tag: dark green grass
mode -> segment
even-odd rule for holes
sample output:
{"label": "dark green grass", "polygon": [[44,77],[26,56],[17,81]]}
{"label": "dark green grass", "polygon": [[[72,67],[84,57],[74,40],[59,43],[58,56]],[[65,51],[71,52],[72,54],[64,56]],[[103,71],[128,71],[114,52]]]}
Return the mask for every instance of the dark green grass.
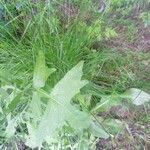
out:
{"label": "dark green grass", "polygon": [[[10,84],[14,84],[22,89],[25,86],[32,84],[32,80],[33,70],[36,59],[37,54],[39,50],[44,51],[46,58],[46,62],[49,67],[53,67],[58,70],[49,78],[48,87],[53,85],[64,76],[65,73],[81,60],[85,60],[84,71],[84,76],[92,82],[97,85],[103,88],[104,92],[111,93],[115,91],[122,93],[127,89],[131,87],[137,87],[147,91],[149,90],[148,76],[149,70],[145,70],[145,65],[141,62],[148,61],[149,56],[148,54],[132,52],[129,51],[125,52],[119,52],[116,50],[111,49],[107,49],[107,45],[103,48],[99,47],[95,50],[92,46],[95,42],[104,43],[105,39],[98,42],[97,37],[89,38],[87,30],[90,25],[85,25],[82,23],[86,20],[82,20],[82,13],[75,19],[69,21],[71,22],[67,25],[65,21],[66,20],[62,21],[61,17],[55,9],[54,10],[55,6],[45,12],[46,7],[41,6],[43,5],[33,6],[32,7],[31,3],[27,3],[22,11],[21,10],[22,18],[14,10],[14,5],[7,5],[4,3],[2,3],[6,9],[9,16],[7,22],[0,26],[1,30],[1,35],[0,53],[1,85]],[[101,20],[104,22],[103,25],[107,25],[107,20],[110,12],[108,10],[107,14],[101,15]],[[35,16],[31,14],[32,10],[35,6],[40,10]],[[86,10],[91,10],[92,7],[86,6],[83,2],[82,7],[83,11]],[[93,14],[91,17],[92,22],[96,21],[98,18],[93,18]],[[119,21],[124,21],[120,18],[118,18]],[[112,22],[112,28],[114,25]],[[105,33],[99,33],[103,35]]]}

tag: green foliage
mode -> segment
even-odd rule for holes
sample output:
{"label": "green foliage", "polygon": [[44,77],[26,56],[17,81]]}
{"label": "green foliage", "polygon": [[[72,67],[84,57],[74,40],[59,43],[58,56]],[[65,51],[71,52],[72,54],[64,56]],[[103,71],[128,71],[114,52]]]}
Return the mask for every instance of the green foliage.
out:
{"label": "green foliage", "polygon": [[92,112],[103,112],[109,110],[112,106],[116,106],[120,104],[121,104],[121,98],[120,100],[121,96],[119,95],[115,95],[105,96],[106,95],[102,96],[101,101],[98,103],[96,105],[92,110]]}
{"label": "green foliage", "polygon": [[89,130],[90,130],[91,133],[96,137],[104,138],[105,139],[109,138],[109,134],[103,130],[103,127],[97,122],[93,122]]}
{"label": "green foliage", "polygon": [[134,88],[132,88],[128,90],[127,89],[126,93],[132,101],[132,103],[138,106],[139,105],[141,105],[145,103],[150,101],[150,95],[147,93],[139,89]]}
{"label": "green foliage", "polygon": [[[116,46],[113,50],[108,43],[115,38],[120,42],[120,34],[125,34],[129,41],[133,41],[138,37],[134,37],[138,30],[133,20],[130,20],[132,10],[137,7],[144,9],[147,2],[134,0],[117,0],[105,1],[106,7],[103,12],[99,12],[99,1],[95,3],[91,0],[85,0],[81,1],[77,0],[71,1],[70,4],[78,8],[78,13],[74,17],[64,16],[61,8],[64,4],[64,0],[56,1],[46,4],[42,1],[35,3],[19,0],[21,1],[0,1],[0,20],[0,41],[0,116],[0,149],[6,149],[11,145],[19,145],[18,141],[22,141],[31,148],[39,147],[45,149],[96,149],[97,140],[100,138],[106,139],[120,133],[125,126],[126,123],[111,117],[103,118],[102,114],[107,112],[114,106],[124,106],[123,100],[127,100],[128,103],[136,109],[142,105],[147,106],[149,99],[148,69],[144,69],[148,62],[149,58],[148,54],[125,51],[118,52]],[[149,16],[146,9],[140,16],[147,28]],[[143,115],[145,122],[148,120],[148,115]],[[88,78],[89,82],[81,79]],[[128,32],[122,30],[127,27]],[[84,68],[81,60],[84,60]],[[125,48],[121,45],[121,50]]]}
{"label": "green foliage", "polygon": [[122,100],[126,99],[131,103],[137,106],[145,104],[147,101],[148,103],[150,99],[150,95],[147,93],[139,89],[133,88],[132,88],[128,90],[123,94],[114,94],[107,96],[109,95],[101,95],[101,101],[98,103],[96,105],[92,110],[92,112],[104,112],[108,110],[113,106],[123,105],[122,104]]}
{"label": "green foliage", "polygon": [[[49,100],[45,111],[39,124],[35,130],[32,126],[32,129],[31,134],[29,129],[29,135],[31,136],[27,142],[30,145],[32,143],[31,147],[38,146],[40,147],[43,141],[44,140],[45,140],[50,136],[52,137],[56,129],[59,128],[64,125],[65,121],[69,120],[69,123],[75,125],[76,121],[80,120],[81,119],[80,123],[84,120],[86,121],[87,116],[83,113],[80,112],[73,107],[71,106],[70,101],[79,91],[86,83],[85,81],[80,81],[82,74],[82,67],[83,63],[81,63],[76,66],[60,81],[59,81],[52,91],[51,94],[44,93]],[[45,126],[45,125],[50,123],[51,125],[49,126]],[[44,72],[40,67],[40,71],[44,73]],[[33,121],[34,123],[34,118],[37,116],[33,116]],[[42,55],[39,55],[41,60]],[[82,118],[76,118],[76,116],[80,117]],[[88,122],[86,124],[88,127]],[[70,119],[75,118],[72,120]],[[39,82],[39,80],[36,81]],[[41,72],[36,72],[39,73]],[[36,97],[35,100],[36,102]]]}
{"label": "green foliage", "polygon": [[121,121],[117,119],[113,119],[107,118],[109,119],[104,120],[103,124],[107,130],[107,132],[108,130],[110,134],[115,135],[121,132],[121,131],[124,127],[124,123]]}
{"label": "green foliage", "polygon": [[[45,59],[44,55],[41,50],[38,55],[34,71],[33,84],[34,89],[32,99],[29,105],[29,108],[24,113],[18,114],[14,116],[13,113],[14,109],[18,106],[20,98],[19,90],[11,86],[1,87],[5,91],[1,94],[4,95],[8,93],[4,92],[9,89],[15,90],[11,94],[8,95],[4,104],[5,108],[1,109],[2,114],[4,109],[5,111],[11,113],[6,117],[7,126],[5,130],[6,137],[9,138],[13,137],[15,135],[18,124],[22,123],[26,123],[28,131],[28,134],[25,136],[27,141],[26,142],[27,145],[33,148],[36,147],[41,147],[44,141],[48,141],[56,135],[61,130],[63,126],[69,125],[77,132],[75,133],[81,132],[89,128],[92,133],[99,137],[108,138],[109,136],[104,130],[101,126],[94,124],[97,122],[93,122],[92,116],[88,113],[80,110],[76,107],[71,104],[71,100],[74,96],[80,92],[80,89],[88,83],[86,80],[81,80],[82,74],[83,61],[79,63],[68,72],[53,88],[50,93],[47,92],[40,88],[45,87],[45,83],[48,77],[47,74],[47,67],[45,63]],[[47,99],[46,105],[42,100],[43,98]],[[25,117],[26,122],[22,121],[23,117]],[[40,66],[38,68],[37,64]]]}
{"label": "green foliage", "polygon": [[145,27],[148,27],[150,24],[150,13],[148,12],[144,12],[140,14],[140,17],[143,21],[145,25]]}
{"label": "green foliage", "polygon": [[[31,117],[32,121],[31,122],[27,122],[27,124],[29,135],[27,136],[27,140],[26,144],[33,148],[36,147],[41,147],[43,142],[48,140],[48,139],[53,137],[57,130],[59,131],[65,124],[66,121],[75,129],[81,132],[84,128],[85,129],[89,128],[92,121],[87,113],[78,110],[76,107],[72,106],[70,102],[73,97],[78,93],[79,93],[80,89],[88,83],[87,81],[81,80],[82,75],[83,73],[82,72],[83,62],[80,62],[73,68],[55,85],[50,94],[38,88],[44,87],[42,86],[45,85],[46,78],[44,79],[42,84],[39,84],[41,85],[37,87],[36,86],[37,91],[33,93],[33,96],[32,101],[30,106],[31,112]],[[35,87],[34,85],[40,85],[35,82],[38,82],[46,76],[45,66],[44,55],[41,51],[37,57],[37,61],[35,69],[34,76],[37,77],[37,75],[39,79],[34,81],[35,78],[33,78],[33,85]],[[39,96],[44,97],[49,100],[48,101],[46,106],[46,110],[42,113],[41,108],[42,110],[42,103],[39,97]],[[103,129],[98,129],[101,130],[101,136],[104,137],[108,136]],[[42,67],[37,68],[37,64]],[[41,72],[43,73],[41,76]],[[39,69],[39,71],[36,70]]]}
{"label": "green foliage", "polygon": [[51,74],[56,70],[54,68],[50,69],[45,65],[45,57],[42,51],[40,51],[38,55],[36,65],[34,70],[33,81],[33,86],[35,89],[39,89],[45,86],[45,83],[47,79],[50,75]]}

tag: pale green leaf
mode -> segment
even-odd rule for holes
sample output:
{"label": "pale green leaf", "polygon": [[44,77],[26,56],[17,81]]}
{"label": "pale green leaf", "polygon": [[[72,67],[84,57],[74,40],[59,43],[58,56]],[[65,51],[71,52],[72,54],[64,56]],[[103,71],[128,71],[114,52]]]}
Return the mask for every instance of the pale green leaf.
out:
{"label": "pale green leaf", "polygon": [[40,120],[40,119],[42,112],[42,104],[41,99],[38,93],[39,92],[33,92],[31,104],[30,102],[30,110],[31,114],[34,118],[36,121]]}
{"label": "pale green leaf", "polygon": [[79,140],[78,150],[88,150],[89,148],[89,142],[86,140],[81,140],[80,142]]}
{"label": "pale green leaf", "polygon": [[109,110],[112,106],[116,106],[120,104],[121,104],[122,101],[120,100],[122,100],[120,96],[116,95],[117,96],[113,95],[109,95],[111,96],[102,96],[101,101],[98,103],[96,105],[91,111],[95,113],[97,112],[101,112]]}
{"label": "pale green leaf", "polygon": [[90,129],[89,129],[92,134],[96,137],[104,138],[105,139],[109,138],[109,135],[98,122],[91,122],[91,124]]}
{"label": "pale green leaf", "polygon": [[6,99],[7,96],[8,98],[8,94],[5,89],[1,88],[0,89],[0,100],[2,100]]}
{"label": "pale green leaf", "polygon": [[127,92],[126,90],[126,95],[128,95],[131,100],[132,100],[133,104],[138,105],[136,106],[144,104],[145,102],[149,102],[150,100],[150,94],[147,93],[139,89],[133,88],[129,89]]}
{"label": "pale green leaf", "polygon": [[[6,109],[10,106],[14,99],[20,94],[20,90],[17,88],[13,86],[9,86],[7,85],[0,88],[4,90],[3,93],[3,94],[7,94],[8,95],[3,97],[5,98],[3,100],[5,101],[5,105]],[[13,91],[10,93],[10,94],[6,91],[9,90]]]}
{"label": "pale green leaf", "polygon": [[11,119],[11,115],[8,115],[7,118],[7,124],[5,132],[7,137],[8,138],[12,137],[15,133],[16,132],[17,122],[15,118]]}
{"label": "pale green leaf", "polygon": [[53,68],[48,68],[45,63],[45,56],[43,52],[41,51],[39,51],[37,58],[35,67],[34,71],[33,82],[33,86],[36,90],[37,89],[41,88],[45,86],[45,83],[50,74],[51,74],[56,70]]}
{"label": "pale green leaf", "polygon": [[114,135],[120,132],[123,128],[123,124],[120,120],[116,119],[107,119],[105,120],[104,120],[103,124],[109,132],[110,133]]}
{"label": "pale green leaf", "polygon": [[[27,142],[26,140],[26,145],[27,145],[32,148],[38,147],[37,146],[38,144],[36,142],[36,133],[35,135],[36,131],[35,129],[36,129],[34,126],[29,123],[31,122],[27,122],[27,127],[29,135],[26,136]],[[39,147],[41,146],[40,144]]]}
{"label": "pale green leaf", "polygon": [[[51,93],[49,94],[43,91],[42,92],[45,97],[49,98],[49,103],[48,101],[47,107],[38,126],[33,128],[35,134],[33,137],[33,135],[29,133],[29,135],[27,139],[27,144],[31,147],[41,147],[42,143],[51,137],[53,137],[56,132],[57,134],[58,129],[60,130],[63,125],[65,125],[66,121],[68,121],[73,127],[77,128],[75,124],[79,123],[78,129],[80,130],[81,129],[86,128],[91,124],[87,124],[90,123],[90,119],[88,115],[86,113],[82,112],[81,112],[76,108],[70,104],[71,99],[78,93],[81,91],[79,90],[89,82],[82,80],[81,81],[82,74],[83,62],[81,62],[78,64],[69,71],[56,85],[53,89]],[[74,119],[71,118],[73,117]]]}
{"label": "pale green leaf", "polygon": [[[41,51],[39,51],[39,53],[37,57],[36,63],[34,71],[33,82],[33,87],[37,90],[45,86],[45,83],[50,74],[51,74],[56,70],[53,68],[49,69],[46,65],[45,60],[45,56],[43,52]],[[32,100],[30,104],[30,110],[31,114],[34,118],[34,122],[36,119],[36,121],[40,120],[40,119],[42,112],[42,104],[40,96],[38,92],[36,91],[34,92],[33,93]]]}
{"label": "pale green leaf", "polygon": [[76,108],[71,105],[67,106],[67,107],[69,111],[66,117],[67,120],[71,126],[72,127],[77,130],[81,130],[89,127],[90,121],[89,116],[90,115],[86,113],[82,111],[82,112],[80,111]]}
{"label": "pale green leaf", "polygon": [[3,111],[0,105],[0,113],[4,114],[3,113]]}
{"label": "pale green leaf", "polygon": [[81,78],[83,74],[82,70],[83,66],[83,62],[82,61],[79,63],[74,67],[65,75],[63,79],[59,81],[52,91],[51,95],[55,100],[56,98],[57,102],[66,103],[70,102],[71,99],[78,93],[79,93],[80,89],[88,83],[88,81],[82,80],[81,79]]}

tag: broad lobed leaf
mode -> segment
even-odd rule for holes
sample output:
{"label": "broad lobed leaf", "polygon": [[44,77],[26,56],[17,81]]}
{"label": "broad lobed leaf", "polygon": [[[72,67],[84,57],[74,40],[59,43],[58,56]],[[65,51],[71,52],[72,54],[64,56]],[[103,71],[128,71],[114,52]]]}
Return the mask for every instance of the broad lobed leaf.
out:
{"label": "broad lobed leaf", "polygon": [[[49,98],[49,101],[46,108],[41,120],[37,126],[35,126],[31,124],[29,131],[29,135],[27,140],[27,144],[31,147],[41,147],[42,143],[52,136],[56,133],[59,128],[60,130],[62,126],[65,125],[66,121],[68,121],[73,128],[77,129],[81,129],[88,128],[90,125],[90,118],[88,114],[84,112],[79,111],[79,110],[70,104],[71,99],[78,93],[79,93],[81,88],[87,84],[88,82],[83,80],[82,82],[81,78],[83,73],[82,70],[83,66],[83,62],[80,62],[67,73],[55,86],[50,94],[47,94]],[[42,87],[45,84],[41,84],[38,88]],[[44,75],[45,74],[41,75],[44,76]],[[30,130],[32,129],[33,131]]]}

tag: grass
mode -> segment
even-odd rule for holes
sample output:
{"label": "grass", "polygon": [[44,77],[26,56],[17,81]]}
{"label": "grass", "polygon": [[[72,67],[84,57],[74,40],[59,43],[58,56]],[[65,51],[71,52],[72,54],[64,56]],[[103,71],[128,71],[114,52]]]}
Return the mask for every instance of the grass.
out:
{"label": "grass", "polygon": [[[22,90],[23,92],[23,98],[26,101],[22,103],[26,106],[30,103],[29,99],[31,98],[32,94],[31,90],[33,89],[32,84],[33,73],[37,55],[39,51],[43,51],[46,58],[46,65],[50,68],[56,68],[57,71],[49,78],[44,89],[49,90],[74,66],[83,59],[85,62],[83,70],[84,72],[84,78],[88,79],[91,83],[82,91],[91,95],[92,95],[89,108],[90,110],[97,105],[100,101],[99,95],[121,94],[128,89],[134,87],[149,92],[150,88],[148,80],[149,70],[144,68],[148,67],[148,60],[150,57],[149,53],[137,52],[130,50],[123,52],[116,49],[107,47],[104,42],[108,39],[113,39],[116,31],[114,27],[116,24],[109,18],[111,11],[115,9],[121,11],[123,16],[129,15],[131,10],[126,11],[121,9],[124,5],[119,8],[115,4],[100,16],[97,12],[92,11],[93,7],[89,7],[92,5],[86,5],[86,2],[91,3],[91,1],[76,2],[76,6],[80,6],[81,11],[75,19],[65,17],[63,18],[58,12],[57,6],[64,3],[54,1],[50,10],[48,6],[43,7],[43,4],[24,3],[24,6],[20,13],[16,14],[14,10],[14,4],[9,4],[2,2],[0,3],[6,8],[8,17],[7,23],[3,22],[0,26],[1,35],[0,36],[1,43],[0,44],[0,86],[8,85],[12,85]],[[126,33],[129,40],[136,38],[132,35],[136,32],[134,23],[131,25],[127,25],[131,22],[122,18],[115,19],[115,21],[127,26],[129,31]],[[104,43],[96,48],[92,47],[96,42]],[[35,7],[40,12],[35,15],[32,14]],[[109,29],[112,34],[109,34],[110,38],[106,36],[106,32]],[[73,140],[72,138],[68,140],[66,135],[63,140],[67,142]],[[0,141],[4,140],[3,144],[10,140],[3,138]],[[149,117],[142,116],[144,122]],[[84,14],[89,11],[89,17]],[[82,105],[79,100],[78,104]],[[85,18],[87,17],[89,22]]]}

